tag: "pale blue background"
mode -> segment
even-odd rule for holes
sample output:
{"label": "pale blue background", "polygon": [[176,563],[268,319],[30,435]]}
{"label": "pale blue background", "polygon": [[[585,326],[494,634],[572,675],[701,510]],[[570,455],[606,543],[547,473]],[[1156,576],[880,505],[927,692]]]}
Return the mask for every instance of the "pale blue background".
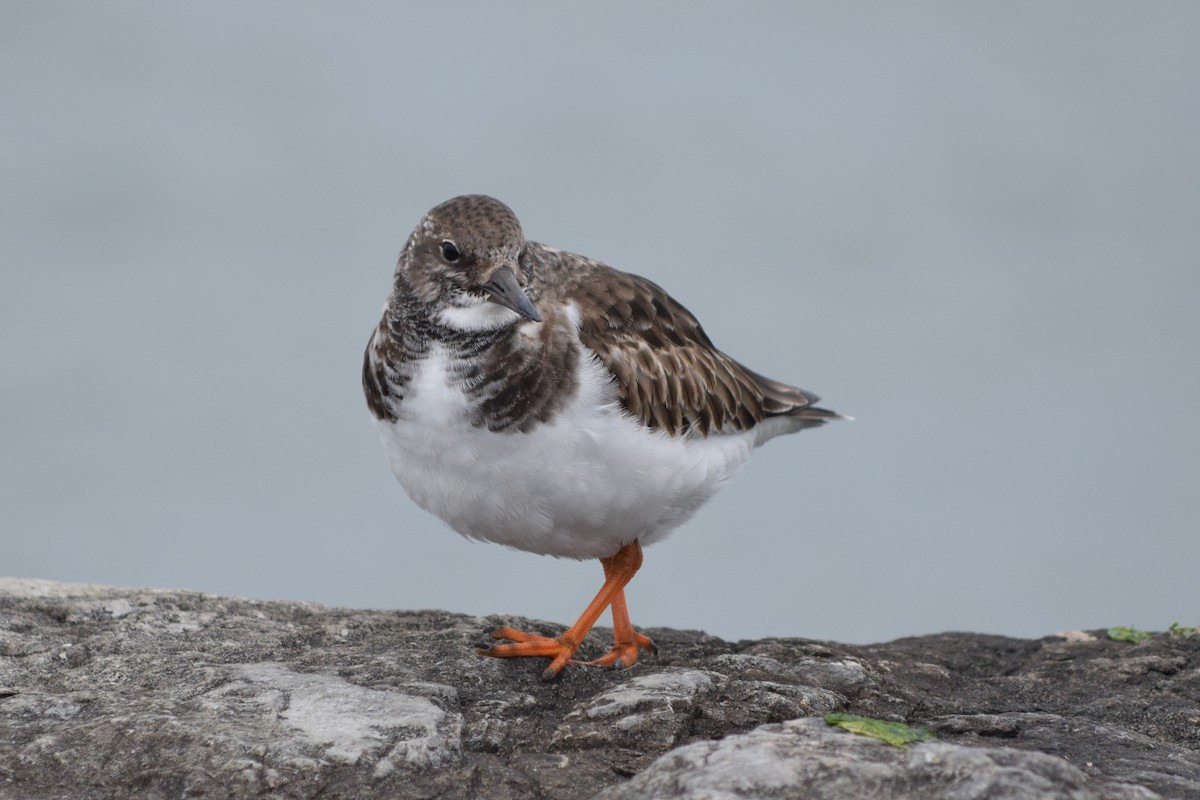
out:
{"label": "pale blue background", "polygon": [[759,371],[810,389],[856,420],[772,443],[691,523],[648,554],[629,595],[635,621],[745,638],[774,634],[866,641],[952,629],[1035,636],[1072,628],[1200,621],[1200,6],[1194,3],[678,4],[96,3],[2,2],[0,18],[0,574],[166,587],[357,606],[516,613],[569,623],[600,584],[601,568],[468,543],[416,509],[391,478],[360,395],[358,365],[406,235],[427,208],[459,192],[491,192],[516,209],[529,236],[651,277],[691,308],[720,346]]}

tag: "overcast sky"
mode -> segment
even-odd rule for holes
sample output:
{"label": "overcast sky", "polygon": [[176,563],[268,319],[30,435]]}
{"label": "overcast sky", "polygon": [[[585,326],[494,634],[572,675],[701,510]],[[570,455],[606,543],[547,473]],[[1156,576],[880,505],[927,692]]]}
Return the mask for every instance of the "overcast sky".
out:
{"label": "overcast sky", "polygon": [[529,238],[598,258],[659,282],[698,316],[719,346],[757,371],[819,393],[826,404],[857,419],[770,442],[713,502],[647,557],[628,594],[635,624],[703,629],[729,639],[782,635],[864,642],[953,629],[1031,636],[1127,623],[1159,631],[1175,621],[1200,624],[1200,47],[1200,6],[1192,3],[695,4],[3,3],[0,41],[0,574],[388,608],[440,608],[572,622],[601,583],[600,565],[556,560],[468,542],[416,508],[391,477],[359,390],[361,352],[388,291],[395,258],[425,210],[457,193],[489,192],[515,209]]}

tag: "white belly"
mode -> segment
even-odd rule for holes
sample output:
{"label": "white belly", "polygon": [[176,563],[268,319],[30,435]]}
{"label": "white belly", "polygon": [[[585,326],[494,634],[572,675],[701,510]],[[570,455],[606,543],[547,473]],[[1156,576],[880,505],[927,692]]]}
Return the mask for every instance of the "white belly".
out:
{"label": "white belly", "polygon": [[757,441],[753,431],[690,439],[676,438],[648,430],[620,410],[608,373],[592,359],[586,359],[576,398],[550,421],[527,432],[493,432],[470,425],[467,399],[447,382],[445,353],[435,347],[407,386],[401,420],[377,422],[394,474],[412,499],[465,536],[542,554],[583,559],[606,557],[634,539],[648,546],[683,522],[744,463]]}

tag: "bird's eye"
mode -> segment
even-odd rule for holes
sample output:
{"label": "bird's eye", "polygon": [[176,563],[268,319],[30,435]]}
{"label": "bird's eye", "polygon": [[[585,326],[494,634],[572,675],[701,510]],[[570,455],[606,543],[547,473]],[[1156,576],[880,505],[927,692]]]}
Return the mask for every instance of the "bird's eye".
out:
{"label": "bird's eye", "polygon": [[449,263],[455,263],[461,259],[462,254],[457,245],[452,240],[443,240],[440,247],[442,256],[445,261]]}

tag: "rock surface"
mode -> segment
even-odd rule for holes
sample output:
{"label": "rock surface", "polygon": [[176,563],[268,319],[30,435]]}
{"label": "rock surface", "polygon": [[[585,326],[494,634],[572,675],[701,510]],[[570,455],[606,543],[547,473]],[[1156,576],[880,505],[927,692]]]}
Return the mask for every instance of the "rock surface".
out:
{"label": "rock surface", "polygon": [[[477,657],[471,649],[484,629],[503,623],[554,635],[558,626],[507,617],[474,618],[437,611],[393,612],[334,609],[299,603],[251,601],[202,594],[0,579],[0,797],[7,798],[425,798],[1068,798],[1072,799],[1200,798],[1200,638],[1161,634],[1135,645],[1082,634],[1029,641],[970,634],[933,635],[866,647],[792,639],[728,642],[697,632],[650,630],[661,651],[625,673],[570,667],[556,683],[539,683],[540,660],[502,661]],[[821,716],[834,710],[931,727],[938,739],[897,748],[825,724]],[[587,645],[603,650],[599,631]]]}

